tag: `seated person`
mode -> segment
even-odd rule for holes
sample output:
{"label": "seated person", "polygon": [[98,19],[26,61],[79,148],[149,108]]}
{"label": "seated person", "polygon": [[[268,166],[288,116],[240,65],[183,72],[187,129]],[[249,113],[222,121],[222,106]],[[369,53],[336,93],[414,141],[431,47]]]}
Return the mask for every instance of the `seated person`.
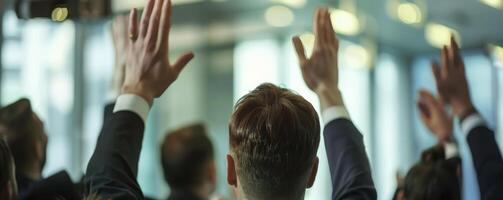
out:
{"label": "seated person", "polygon": [[137,20],[137,10],[133,9],[130,16],[129,25],[129,44],[126,51],[126,57],[125,75],[121,92],[115,103],[113,112],[105,122],[97,143],[95,151],[88,165],[84,179],[85,189],[84,195],[95,198],[110,199],[145,199],[136,178],[138,171],[138,164],[147,116],[155,98],[160,97],[164,92],[177,78],[183,69],[194,56],[193,53],[187,53],[175,62],[169,62],[169,32],[171,24],[172,4],[171,0],[149,0],[144,10],[140,25]]}
{"label": "seated person", "polygon": [[[244,97],[238,104],[231,120],[230,131],[231,155],[227,155],[228,163],[228,182],[237,189],[238,199],[258,199],[267,198],[280,199],[303,198],[305,190],[313,184],[317,169],[318,160],[315,155],[318,147],[320,127],[317,115],[313,107],[301,97],[287,90],[266,83]],[[121,94],[116,102],[113,115],[105,124],[104,129],[88,167],[85,181],[88,194],[96,194],[104,198],[121,199],[143,199],[143,194],[136,179],[138,164],[146,118],[154,99],[162,95],[167,88],[174,82],[182,70],[193,57],[193,53],[188,53],[172,64],[168,58],[168,44],[172,1],[152,0],[147,3],[140,28],[136,20],[136,10],[133,10],[130,18],[131,42],[127,57],[126,76]],[[313,56],[309,62],[302,62],[303,69],[308,68],[307,72],[310,79],[305,82],[319,94],[327,125],[325,131],[325,135],[334,191],[333,199],[375,199],[376,195],[371,176],[368,160],[365,153],[362,136],[351,122],[344,108],[339,90],[337,88],[337,69],[337,42],[330,22],[328,10],[318,10],[317,25],[320,29],[316,30],[322,51]],[[256,116],[250,115],[246,111],[254,112]],[[265,116],[258,111],[267,111]],[[254,127],[246,122],[256,123]],[[267,190],[263,184],[270,186]]]}
{"label": "seated person", "polygon": [[210,196],[214,191],[216,186],[216,167],[214,159],[214,152],[212,144],[207,134],[206,128],[201,124],[196,124],[187,126],[171,132],[166,135],[161,146],[161,160],[165,179],[169,185],[171,190],[168,200],[179,200],[190,199],[195,200],[199,199],[204,200],[208,200]]}
{"label": "seated person", "polygon": [[412,167],[407,174],[405,179],[403,191],[404,195],[402,199],[413,200],[425,199],[434,200],[452,199],[451,200],[461,199],[461,194],[460,190],[461,186],[461,179],[459,175],[460,159],[447,159],[446,161],[444,146],[436,146],[423,152],[422,157],[420,162]]}
{"label": "seated person", "polygon": [[465,67],[456,41],[452,37],[450,47],[445,46],[442,50],[440,65],[435,63],[431,66],[435,78],[437,89],[441,99],[447,104],[451,106],[454,115],[460,120],[460,124],[463,135],[465,136],[471,152],[478,180],[481,195],[481,199],[503,199],[503,159],[499,148],[495,140],[494,131],[489,128],[482,117],[477,111],[472,102],[465,73]]}
{"label": "seated person", "polygon": [[6,142],[2,139],[0,139],[0,199],[7,200],[13,200],[17,199],[17,185],[15,177],[15,168],[13,159],[9,148]]}
{"label": "seated person", "polygon": [[403,188],[399,188],[396,195],[398,200],[407,199],[430,199],[434,200],[447,199],[461,199],[461,160],[457,155],[457,148],[453,141],[452,132],[453,134],[453,119],[445,109],[441,100],[435,97],[428,91],[423,90],[419,92],[419,99],[417,106],[420,112],[420,116],[423,122],[426,126],[437,138],[438,144],[431,148],[423,152],[420,162],[413,166],[409,171],[406,176]]}
{"label": "seated person", "polygon": [[[312,91],[316,93],[320,101],[322,115],[325,127],[323,133],[331,177],[332,187],[332,199],[378,199],[372,178],[371,171],[363,140],[363,136],[352,122],[344,104],[338,84],[339,75],[338,62],[338,51],[339,43],[333,28],[330,16],[328,9],[318,9],[315,16],[313,32],[315,33],[315,43],[313,52],[310,58],[306,57],[303,45],[299,37],[295,37],[293,41],[299,60],[301,70],[305,83]],[[290,140],[296,138],[289,135],[283,142],[290,143]],[[291,159],[288,155],[280,154],[271,154],[272,157],[279,156],[285,156]],[[306,124],[309,122],[306,117],[301,124]],[[313,142],[313,140],[305,140],[305,142]],[[309,162],[308,158],[302,162]],[[302,199],[304,197],[295,197]],[[282,128],[279,133],[282,133]]]}
{"label": "seated person", "polygon": [[45,162],[46,156],[47,136],[44,131],[44,127],[42,122],[35,113],[31,109],[30,101],[26,99],[22,99],[1,109],[0,110],[0,124],[3,128],[0,131],[0,136],[5,137],[13,156],[16,169],[16,173],[17,185],[19,190],[18,199],[47,198],[63,197],[68,199],[79,198],[76,186],[72,182],[67,172],[63,171],[46,178],[42,178],[42,172]]}

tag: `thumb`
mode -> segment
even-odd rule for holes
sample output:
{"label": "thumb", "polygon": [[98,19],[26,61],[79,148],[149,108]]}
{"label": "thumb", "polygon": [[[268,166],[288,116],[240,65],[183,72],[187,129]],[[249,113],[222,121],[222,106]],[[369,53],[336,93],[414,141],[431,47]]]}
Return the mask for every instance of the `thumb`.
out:
{"label": "thumb", "polygon": [[178,59],[174,64],[172,67],[175,68],[173,69],[179,73],[183,70],[188,63],[195,57],[194,53],[190,52],[188,53],[186,53],[179,58]]}

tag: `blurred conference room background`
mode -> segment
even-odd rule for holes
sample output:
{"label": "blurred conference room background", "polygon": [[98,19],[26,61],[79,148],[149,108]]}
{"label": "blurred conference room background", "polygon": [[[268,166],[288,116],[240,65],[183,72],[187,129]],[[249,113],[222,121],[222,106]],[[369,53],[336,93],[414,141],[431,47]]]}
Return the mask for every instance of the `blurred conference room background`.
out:
{"label": "blurred conference room background", "polygon": [[[503,144],[503,0],[173,0],[175,5],[171,41],[174,56],[186,50],[195,50],[196,58],[166,94],[157,100],[149,117],[140,163],[139,181],[145,195],[156,198],[165,198],[169,192],[163,179],[159,158],[158,146],[166,131],[188,123],[203,122],[207,124],[216,149],[219,181],[217,192],[225,197],[231,197],[226,181],[225,155],[228,151],[228,120],[237,99],[263,82],[271,82],[293,89],[318,107],[317,97],[304,86],[290,38],[295,34],[302,34],[302,39],[306,46],[312,46],[315,38],[311,32],[312,16],[317,6],[329,6],[340,41],[341,88],[352,119],[363,133],[380,199],[391,199],[396,186],[395,175],[398,171],[403,175],[419,157],[422,150],[435,144],[435,139],[421,123],[415,105],[417,91],[422,88],[434,90],[434,82],[430,69],[430,60],[438,57],[440,47],[447,42],[451,33],[461,42],[473,99],[490,126],[496,128],[498,141]],[[68,10],[59,7],[52,14],[52,19],[18,19],[11,0],[5,2],[2,23],[0,102],[5,105],[23,97],[31,99],[34,109],[44,121],[49,138],[48,157],[44,174],[48,175],[62,169],[68,169],[74,180],[80,179],[92,154],[102,122],[102,116],[114,64],[114,52],[110,30],[112,17],[76,20],[67,20]],[[469,152],[457,126],[456,133],[463,160],[464,199],[478,199],[478,191]],[[330,180],[323,141],[318,152],[321,164],[314,189],[308,191],[306,200],[329,199],[331,191]],[[144,4],[144,0],[112,0],[111,9],[117,13]]]}

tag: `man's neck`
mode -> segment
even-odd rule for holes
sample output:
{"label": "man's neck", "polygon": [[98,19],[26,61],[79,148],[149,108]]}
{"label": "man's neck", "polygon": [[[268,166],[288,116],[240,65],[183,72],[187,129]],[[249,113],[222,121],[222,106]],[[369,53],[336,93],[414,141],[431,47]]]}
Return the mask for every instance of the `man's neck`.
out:
{"label": "man's neck", "polygon": [[32,180],[39,180],[43,177],[41,177],[41,172],[40,168],[36,166],[31,166],[33,167],[27,167],[19,169],[19,173],[28,178]]}

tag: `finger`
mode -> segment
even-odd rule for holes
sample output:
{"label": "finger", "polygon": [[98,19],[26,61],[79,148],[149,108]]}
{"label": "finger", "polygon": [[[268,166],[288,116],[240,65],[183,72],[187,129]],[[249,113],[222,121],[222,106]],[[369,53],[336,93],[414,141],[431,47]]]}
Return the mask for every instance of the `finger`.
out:
{"label": "finger", "polygon": [[298,58],[299,59],[299,63],[301,64],[301,67],[304,62],[305,64],[306,58],[307,60],[305,53],[305,49],[302,42],[298,36],[297,36],[292,39]]}
{"label": "finger", "polygon": [[420,117],[421,117],[423,121],[429,121],[431,115],[429,111],[427,106],[421,101],[418,101],[417,103],[417,107],[419,111]]}
{"label": "finger", "polygon": [[162,10],[164,0],[156,0],[156,1],[151,18],[149,24],[149,28],[147,34],[146,39],[149,45],[155,45],[152,47],[156,47],[158,38],[159,30],[160,19],[162,12],[167,12],[164,10]]}
{"label": "finger", "polygon": [[439,65],[434,61],[432,61],[431,66],[431,67],[434,77],[435,80],[438,87],[438,85],[441,79],[441,69]]}
{"label": "finger", "polygon": [[313,23],[313,31],[315,36],[315,40],[314,49],[318,49],[321,44],[321,30],[320,32],[321,24],[320,22],[321,18],[321,11],[320,7],[316,12]]}
{"label": "finger", "polygon": [[447,76],[449,72],[451,67],[450,64],[449,59],[448,50],[446,46],[444,46],[441,53],[441,73],[443,77]]}
{"label": "finger", "polygon": [[183,55],[177,60],[173,66],[174,69],[179,73],[183,70],[188,63],[194,58],[194,54],[191,52]]}
{"label": "finger", "polygon": [[140,35],[141,37],[145,37],[147,33],[149,26],[150,19],[154,5],[154,4],[156,0],[148,0],[147,5],[146,5],[142,15],[142,20],[140,30]]}
{"label": "finger", "polygon": [[327,45],[332,46],[334,46],[331,44],[334,44],[335,40],[334,33],[335,35],[334,30],[332,27],[330,16],[330,13],[328,9],[326,8],[325,7],[324,25],[325,34],[325,38],[327,42]]}
{"label": "finger", "polygon": [[138,37],[138,26],[137,13],[137,9],[135,8],[130,12],[129,21],[129,35],[130,41],[136,41],[136,40]]}
{"label": "finger", "polygon": [[172,5],[172,1],[170,0],[165,0],[163,5],[161,19],[161,26],[159,31],[160,39],[159,47],[159,52],[164,53],[162,54],[167,54],[169,46],[169,33],[171,26]]}
{"label": "finger", "polygon": [[331,18],[331,13],[327,10],[328,13],[327,18],[327,23],[329,34],[329,40],[333,45],[337,46],[338,44],[337,38],[334,27],[333,26]]}
{"label": "finger", "polygon": [[429,108],[438,107],[438,102],[431,92],[430,92],[426,90],[421,90],[420,93],[420,97],[423,103],[424,102]]}
{"label": "finger", "polygon": [[455,40],[454,36],[451,36],[451,48],[453,53],[454,65],[456,67],[464,67],[463,64],[462,58],[460,54],[460,51],[459,46]]}

